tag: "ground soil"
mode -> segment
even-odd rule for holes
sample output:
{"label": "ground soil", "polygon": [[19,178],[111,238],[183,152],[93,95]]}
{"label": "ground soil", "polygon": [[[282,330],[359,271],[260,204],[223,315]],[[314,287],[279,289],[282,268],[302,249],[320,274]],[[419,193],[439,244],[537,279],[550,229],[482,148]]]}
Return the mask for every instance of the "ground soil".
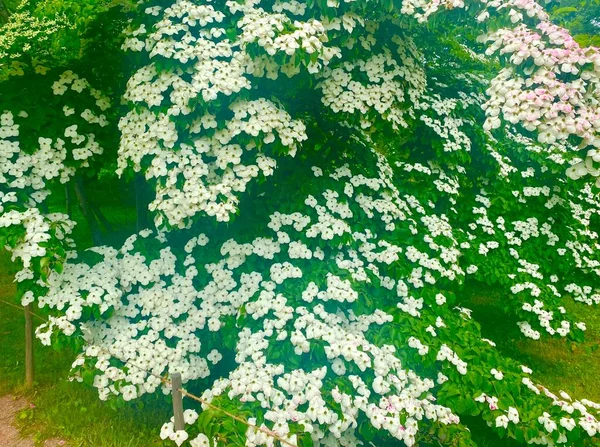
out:
{"label": "ground soil", "polygon": [[[18,398],[12,395],[0,396],[0,447],[34,447],[35,445],[33,440],[29,438],[22,438],[15,424],[15,418],[18,411],[29,406],[29,402],[23,398]],[[68,447],[67,443],[63,440],[59,439],[52,439],[44,441],[43,447]]]}

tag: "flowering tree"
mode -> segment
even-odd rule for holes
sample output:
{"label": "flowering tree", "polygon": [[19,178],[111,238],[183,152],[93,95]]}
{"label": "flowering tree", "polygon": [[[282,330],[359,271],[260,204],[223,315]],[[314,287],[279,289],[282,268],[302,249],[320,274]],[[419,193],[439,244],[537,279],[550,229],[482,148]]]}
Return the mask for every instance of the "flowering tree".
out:
{"label": "flowering tree", "polygon": [[[130,12],[110,4],[78,2],[86,18],[76,9],[54,11],[44,2],[12,15],[0,46],[4,60],[0,131],[0,219],[4,244],[22,268],[16,276],[23,305],[34,302],[51,316],[36,332],[43,344],[78,339],[82,352],[73,364],[72,376],[97,388],[101,399],[121,402],[169,388],[159,377],[179,371],[188,389],[294,445],[474,445],[460,416],[479,416],[499,434],[527,444],[580,445],[600,431],[600,404],[554,393],[529,379],[530,369],[497,353],[491,340],[483,339],[470,311],[456,305],[467,277],[499,285],[506,295],[505,311],[517,316],[525,337],[551,336],[582,340],[586,324],[571,320],[560,302],[566,294],[589,306],[600,303],[598,246],[600,155],[600,52],[579,46],[565,30],[551,23],[541,6],[529,0],[457,1],[342,1],[140,1]],[[78,175],[93,175],[109,166],[119,175],[142,174],[153,189],[153,227],[131,235],[120,247],[98,246],[81,251],[69,236],[74,224],[67,214],[47,213],[44,203],[56,184],[69,182]],[[175,431],[172,422],[162,426],[161,438],[192,445],[274,445],[279,441],[260,430],[228,420],[205,405],[203,411],[186,410],[187,430]],[[76,50],[65,53],[47,31],[53,27],[79,39]],[[121,34],[90,38],[90,30],[117,28],[125,16],[130,19]],[[36,95],[23,101],[24,87]]]}

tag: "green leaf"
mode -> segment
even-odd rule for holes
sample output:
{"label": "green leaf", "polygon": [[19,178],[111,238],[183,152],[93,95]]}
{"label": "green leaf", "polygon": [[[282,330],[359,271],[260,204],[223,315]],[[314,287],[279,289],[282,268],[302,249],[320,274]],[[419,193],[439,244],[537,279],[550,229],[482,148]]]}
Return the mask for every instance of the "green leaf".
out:
{"label": "green leaf", "polygon": [[564,7],[556,9],[555,9],[552,11],[553,15],[558,16],[567,14],[572,12],[576,12],[579,10],[575,7]]}

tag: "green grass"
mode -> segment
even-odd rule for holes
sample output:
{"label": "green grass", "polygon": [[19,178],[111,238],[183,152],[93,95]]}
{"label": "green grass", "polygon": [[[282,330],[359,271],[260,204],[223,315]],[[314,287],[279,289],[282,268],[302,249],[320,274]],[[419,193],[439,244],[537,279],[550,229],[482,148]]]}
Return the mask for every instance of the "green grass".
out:
{"label": "green grass", "polygon": [[[563,305],[574,319],[585,322],[587,326],[585,342],[577,344],[561,339],[545,337],[537,341],[525,338],[518,328],[516,319],[508,317],[501,309],[500,304],[504,298],[500,293],[481,284],[472,284],[463,295],[460,305],[472,309],[472,317],[480,323],[483,336],[495,342],[499,351],[505,355],[519,361],[533,369],[532,379],[555,393],[562,390],[568,393],[572,398],[579,399],[586,398],[600,403],[600,351],[592,352],[591,348],[600,345],[600,309],[565,299]],[[473,438],[480,447],[510,447],[521,445],[511,440],[501,440],[479,420],[472,418],[465,421],[471,429]],[[600,440],[596,438],[588,441],[586,445],[600,447]]]}
{"label": "green grass", "polygon": [[483,336],[492,340],[497,344],[497,349],[504,354],[522,362],[534,370],[533,378],[554,392],[563,390],[575,398],[585,398],[600,402],[600,379],[598,372],[600,365],[600,351],[592,352],[591,347],[600,345],[600,308],[575,302],[570,299],[565,299],[563,305],[574,319],[585,322],[587,326],[585,342],[576,344],[562,339],[545,337],[537,341],[524,338],[516,324],[516,320],[507,317],[498,306],[503,298],[497,291],[487,289],[483,286],[470,287],[462,305],[473,310],[472,316],[481,324]]}

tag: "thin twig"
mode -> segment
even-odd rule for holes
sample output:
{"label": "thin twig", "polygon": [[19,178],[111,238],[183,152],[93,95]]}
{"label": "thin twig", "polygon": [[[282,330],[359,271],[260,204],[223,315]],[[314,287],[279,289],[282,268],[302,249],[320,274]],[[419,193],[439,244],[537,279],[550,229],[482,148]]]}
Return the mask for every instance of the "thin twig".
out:
{"label": "thin twig", "polygon": [[277,440],[281,443],[287,445],[291,447],[297,447],[297,445],[293,444],[277,435],[273,431],[259,427],[247,421],[240,417],[212,404],[201,398],[196,396],[189,393],[183,389],[178,390],[186,396],[203,404],[214,409],[218,410],[222,412],[228,416],[246,425],[264,433],[273,438]]}

